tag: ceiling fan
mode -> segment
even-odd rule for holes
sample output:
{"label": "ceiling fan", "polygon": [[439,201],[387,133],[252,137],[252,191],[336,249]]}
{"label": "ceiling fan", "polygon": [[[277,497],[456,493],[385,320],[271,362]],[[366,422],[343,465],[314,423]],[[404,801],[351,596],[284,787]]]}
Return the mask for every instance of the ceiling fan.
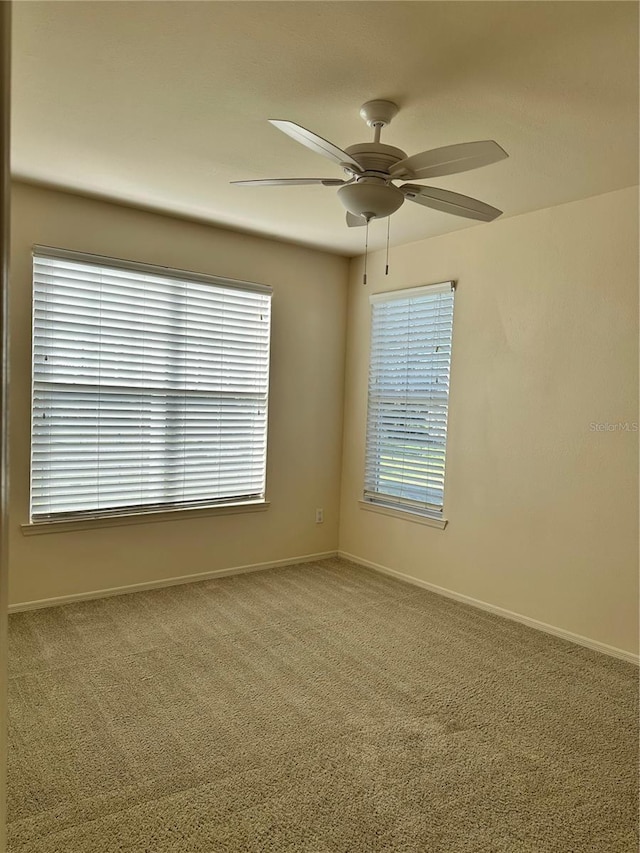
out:
{"label": "ceiling fan", "polygon": [[242,186],[290,186],[314,184],[339,187],[338,196],[347,211],[346,218],[348,227],[364,226],[372,219],[388,217],[402,205],[405,199],[440,211],[481,221],[492,221],[503,212],[481,201],[447,190],[410,183],[395,186],[394,181],[418,180],[458,173],[494,163],[509,156],[495,141],[488,140],[456,144],[430,150],[409,157],[400,149],[380,142],[381,129],[389,124],[398,111],[397,104],[386,100],[371,100],[361,107],[360,116],[374,131],[373,141],[350,146],[343,150],[314,133],[293,122],[284,120],[270,120],[271,124],[297,141],[342,167],[348,180],[319,178],[287,178],[234,181],[230,183]]}

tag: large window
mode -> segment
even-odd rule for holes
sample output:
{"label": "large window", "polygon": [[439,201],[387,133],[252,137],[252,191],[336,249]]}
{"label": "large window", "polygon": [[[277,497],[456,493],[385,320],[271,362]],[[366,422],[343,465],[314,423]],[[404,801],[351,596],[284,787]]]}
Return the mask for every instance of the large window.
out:
{"label": "large window", "polygon": [[435,285],[372,295],[372,319],[364,499],[375,504],[436,517],[441,516],[443,507],[450,363],[454,296],[453,281]]}
{"label": "large window", "polygon": [[36,246],[34,252],[31,522],[229,504],[264,502],[265,483],[271,289],[263,286]]}

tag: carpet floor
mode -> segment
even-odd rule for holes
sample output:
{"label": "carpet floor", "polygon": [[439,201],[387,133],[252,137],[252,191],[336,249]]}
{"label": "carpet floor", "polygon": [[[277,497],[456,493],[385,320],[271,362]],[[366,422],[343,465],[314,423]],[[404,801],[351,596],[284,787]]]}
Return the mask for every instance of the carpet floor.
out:
{"label": "carpet floor", "polygon": [[329,560],[12,615],[10,619],[10,852],[23,853],[392,853],[638,853],[638,691],[637,668],[337,559]]}

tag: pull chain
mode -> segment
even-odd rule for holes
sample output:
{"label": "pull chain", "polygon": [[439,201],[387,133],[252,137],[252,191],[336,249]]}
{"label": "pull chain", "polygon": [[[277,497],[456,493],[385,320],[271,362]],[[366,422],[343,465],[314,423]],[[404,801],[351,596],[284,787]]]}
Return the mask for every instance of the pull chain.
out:
{"label": "pull chain", "polygon": [[389,269],[389,246],[390,224],[390,215],[387,219],[387,228],[386,251],[386,256],[385,275],[388,275]]}
{"label": "pull chain", "polygon": [[363,285],[367,286],[367,268],[368,248],[369,226],[369,218],[367,218],[366,223],[365,251],[363,281]]}

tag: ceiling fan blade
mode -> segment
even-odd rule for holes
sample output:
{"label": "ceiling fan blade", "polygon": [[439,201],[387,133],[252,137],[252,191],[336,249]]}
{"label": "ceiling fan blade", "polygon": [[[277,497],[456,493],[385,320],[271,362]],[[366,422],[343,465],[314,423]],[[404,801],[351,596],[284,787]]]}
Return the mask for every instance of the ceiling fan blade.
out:
{"label": "ceiling fan blade", "polygon": [[338,186],[343,185],[348,182],[338,179],[309,178],[282,178],[278,179],[265,179],[232,181],[230,184],[246,186],[285,186],[308,185],[318,184],[326,186]]}
{"label": "ceiling fan blade", "polygon": [[366,221],[363,217],[355,215],[347,211],[346,216],[346,222],[349,227],[357,227],[366,225]]}
{"label": "ceiling fan blade", "polygon": [[481,221],[492,221],[501,215],[502,211],[476,199],[454,192],[437,188],[410,184],[405,184],[399,188],[408,200],[443,212]]}
{"label": "ceiling fan blade", "polygon": [[362,168],[355,159],[335,145],[312,132],[293,122],[284,120],[269,120],[272,125],[302,144],[319,154],[326,157],[339,165],[349,168],[358,174],[362,173]]}
{"label": "ceiling fan blade", "polygon": [[509,156],[495,141],[489,140],[457,144],[434,149],[417,154],[395,163],[390,169],[392,177],[398,179],[419,179],[435,177],[462,172],[497,162]]}

